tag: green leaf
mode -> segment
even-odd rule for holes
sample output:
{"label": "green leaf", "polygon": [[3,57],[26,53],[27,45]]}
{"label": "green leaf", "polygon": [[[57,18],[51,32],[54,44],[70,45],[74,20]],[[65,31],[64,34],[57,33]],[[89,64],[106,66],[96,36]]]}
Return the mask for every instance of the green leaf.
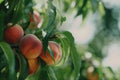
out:
{"label": "green leaf", "polygon": [[40,29],[38,29],[37,31],[36,29],[35,35],[41,40],[45,39],[44,38],[43,34],[44,36],[44,31]]}
{"label": "green leaf", "polygon": [[19,0],[16,6],[15,5],[15,10],[13,14],[13,18],[12,21],[15,25],[19,20],[20,22],[20,20],[22,17],[21,16],[23,12],[24,7],[23,9],[24,6],[23,2],[24,4],[24,0]]}
{"label": "green leaf", "polygon": [[4,24],[5,12],[4,14],[1,10],[0,12],[0,41],[4,40],[3,39],[4,28],[5,28]]}
{"label": "green leaf", "polygon": [[54,61],[54,54],[52,50],[51,50],[49,46],[48,45],[48,49],[50,56],[51,54],[51,56]]}
{"label": "green leaf", "polygon": [[2,49],[8,62],[9,68],[9,73],[8,80],[16,80],[16,76],[15,73],[16,75],[15,70],[15,59],[14,54],[11,48],[8,43],[2,42],[0,42],[0,46]]}
{"label": "green leaf", "polygon": [[50,67],[49,66],[47,72],[49,79],[50,80],[57,80],[57,78],[56,78],[54,70]]}
{"label": "green leaf", "polygon": [[80,56],[76,49],[76,48],[73,43],[71,46],[71,56],[73,61],[75,72],[75,78],[77,79],[78,78],[80,74],[79,75],[81,64]]}
{"label": "green leaf", "polygon": [[102,16],[105,16],[105,12],[103,3],[101,2],[99,2],[98,9]]}
{"label": "green leaf", "polygon": [[54,33],[52,32],[48,33],[47,33],[43,39],[42,42],[43,40],[43,48],[44,54],[45,54],[48,48],[48,43],[52,34]]}
{"label": "green leaf", "polygon": [[7,67],[7,61],[5,56],[1,50],[2,50],[0,47],[0,62],[1,66],[0,64],[0,70],[2,70],[6,65]]}
{"label": "green leaf", "polygon": [[57,80],[55,73],[52,67],[48,66],[45,66],[41,68],[41,73],[39,79],[40,80]]}
{"label": "green leaf", "polygon": [[74,38],[72,34],[68,31],[64,31],[63,33],[67,38],[67,40],[68,38],[70,42],[74,43]]}
{"label": "green leaf", "polygon": [[0,4],[1,3],[5,0],[0,0]]}
{"label": "green leaf", "polygon": [[67,61],[70,53],[70,43],[68,39],[66,38],[62,38],[61,40],[60,38],[62,50],[62,61],[61,62],[63,63]]}
{"label": "green leaf", "polygon": [[70,32],[66,31],[63,32],[58,34],[57,36],[60,41],[62,49],[62,62],[68,60],[69,54],[71,55],[73,66],[74,64],[74,70],[73,73],[74,71],[74,76],[75,80],[77,80],[80,75],[79,73],[80,73],[81,62],[79,53],[77,51],[76,46],[75,48],[74,38]]}
{"label": "green leaf", "polygon": [[8,4],[9,8],[5,11],[7,11],[6,14],[6,23],[12,22],[13,20],[13,16],[15,15],[13,15],[15,7],[18,3],[19,2],[15,0],[13,1],[7,0],[9,1],[3,4],[5,4],[10,3]]}
{"label": "green leaf", "polygon": [[48,33],[43,40],[43,48],[44,54],[45,54],[48,47],[48,43],[50,36]]}
{"label": "green leaf", "polygon": [[55,26],[53,26],[54,20],[55,22],[56,14],[56,7],[53,5],[52,0],[49,0],[48,3],[48,8],[49,6],[48,10],[48,14],[47,12],[48,16],[48,23],[45,29],[45,31],[48,31],[46,32],[51,33],[53,30]]}
{"label": "green leaf", "polygon": [[70,43],[70,54],[72,58],[73,63],[75,72],[75,78],[77,79],[78,78],[80,74],[78,73],[80,72],[81,62],[79,52],[78,54],[77,50],[75,46],[74,39],[73,35],[69,32],[67,31],[66,31],[62,33],[66,36]]}
{"label": "green leaf", "polygon": [[19,80],[26,80],[24,79],[28,76],[28,72],[29,70],[27,60],[21,55],[22,54],[16,53],[17,57],[18,57],[20,69],[20,73],[18,79]]}

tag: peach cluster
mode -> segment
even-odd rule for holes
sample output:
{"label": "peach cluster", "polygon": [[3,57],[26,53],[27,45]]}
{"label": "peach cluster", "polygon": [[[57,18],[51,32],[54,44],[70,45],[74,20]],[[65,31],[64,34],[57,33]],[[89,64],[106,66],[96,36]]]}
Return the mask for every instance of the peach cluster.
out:
{"label": "peach cluster", "polygon": [[62,52],[60,47],[56,42],[50,41],[49,40],[49,45],[48,45],[52,51],[53,53],[53,57],[54,55],[53,59],[52,57],[48,51],[46,51],[45,55],[43,51],[43,46],[41,40],[38,39],[35,35],[31,34],[28,34],[22,38],[20,42],[19,47],[21,52],[28,60],[30,70],[30,74],[36,72],[36,71],[38,67],[38,62],[37,58],[39,57],[40,58],[45,62],[47,63],[45,64],[52,65],[58,62],[59,62],[62,56]]}
{"label": "peach cluster", "polygon": [[28,34],[24,35],[24,31],[20,25],[16,24],[14,25],[9,26],[5,29],[4,34],[4,38],[6,41],[7,42],[11,44],[18,44],[20,51],[25,58],[27,59],[29,66],[29,74],[35,73],[39,67],[40,65],[39,61],[38,63],[38,58],[40,58],[48,65],[52,65],[59,62],[62,56],[62,53],[61,48],[56,42],[50,41],[48,42],[48,46],[51,50],[53,54],[53,57],[52,57],[47,49],[46,53],[44,53],[43,48],[42,42],[38,37],[33,34]]}

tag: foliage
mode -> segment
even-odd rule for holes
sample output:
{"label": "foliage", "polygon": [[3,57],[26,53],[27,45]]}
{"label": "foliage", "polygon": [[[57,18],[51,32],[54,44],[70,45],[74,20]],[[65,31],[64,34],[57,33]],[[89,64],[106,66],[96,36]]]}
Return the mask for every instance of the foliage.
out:
{"label": "foliage", "polygon": [[[112,37],[113,38],[119,39],[120,33],[117,25],[115,25],[119,21],[113,18],[112,15],[112,11],[115,9],[109,9],[105,7],[104,3],[100,0],[49,0],[42,5],[41,10],[38,10],[34,7],[36,4],[34,0],[0,0],[0,53],[0,80],[88,80],[90,77],[89,72],[91,72],[94,77],[98,78],[93,80],[117,80],[117,78],[115,75],[114,71],[109,67],[105,67],[102,65],[102,61],[105,56],[102,52],[103,47],[109,43]],[[7,43],[4,39],[4,31],[7,27],[8,22],[9,23],[17,24],[21,25],[24,30],[25,34],[23,35],[29,34],[33,34],[37,36],[41,41],[42,39],[44,53],[44,55],[47,50],[49,51],[51,56],[53,57],[53,52],[49,49],[48,44],[49,41],[53,41],[57,42],[61,46],[62,52],[62,58],[59,63],[51,66],[47,65],[44,61],[39,58],[38,57],[39,62],[41,65],[35,74],[29,75],[29,69],[27,60],[20,52],[18,44],[11,44]],[[82,46],[75,43],[74,37],[71,32],[67,31],[63,31],[59,29],[66,19],[64,13],[70,13],[75,10],[76,12],[75,18],[76,17],[82,14],[83,20],[84,21],[91,11],[94,15],[94,13],[98,12],[100,17],[100,21],[102,21],[99,23],[97,22],[96,22],[98,30],[93,40],[89,43],[87,49]],[[40,17],[42,21],[38,27],[36,28],[29,28],[30,22],[30,15],[34,10],[38,11],[40,15]],[[114,25],[117,27],[113,28],[111,28],[113,27],[109,24],[114,21]],[[86,54],[93,55],[89,58],[86,58]],[[94,61],[96,61],[99,65],[95,65]],[[110,76],[105,73],[108,73],[112,76]],[[101,23],[103,24],[102,27],[98,27],[101,26]],[[104,38],[107,36],[109,38]],[[96,76],[94,75],[98,75],[98,77]],[[92,80],[94,79],[89,79]]]}
{"label": "foliage", "polygon": [[[57,66],[47,66],[40,58],[39,63],[40,61],[41,65],[40,69],[36,73],[32,75],[28,75],[28,63],[26,59],[21,53],[19,49],[18,44],[9,44],[2,41],[6,41],[4,39],[4,31],[6,28],[7,24],[11,22],[11,23],[16,24],[16,23],[22,25],[23,28],[25,32],[25,34],[32,33],[30,34],[35,34],[38,38],[42,40],[44,52],[46,52],[48,45],[48,41],[54,40],[54,41],[58,42],[61,46],[63,54],[61,62],[57,65],[61,66],[66,62],[69,57],[69,54],[71,51],[77,54],[75,55],[72,54],[74,53],[71,53],[73,61],[74,66],[75,68],[75,75],[79,74],[79,72],[76,72],[77,71],[79,71],[80,67],[81,66],[75,67],[80,64],[78,64],[78,58],[76,58],[78,53],[77,52],[75,49],[75,46],[72,46],[71,48],[70,45],[74,45],[74,40],[72,34],[68,32],[58,31],[57,29],[59,22],[60,24],[63,22],[62,17],[60,15],[61,19],[58,19],[56,14],[56,7],[53,5],[52,0],[50,0],[45,4],[48,4],[47,8],[43,7],[43,10],[47,11],[40,15],[47,18],[45,19],[44,20],[44,21],[41,27],[42,28],[32,29],[31,29],[28,27],[30,22],[29,19],[29,14],[33,12],[33,10],[34,2],[31,0],[17,0],[19,1],[13,0],[11,1],[7,0],[3,0],[0,4],[1,9],[0,12],[1,12],[0,16],[1,24],[0,22],[1,28],[1,34],[0,39],[1,37],[1,44],[0,42],[1,48],[1,60],[2,58],[4,62],[0,62],[1,64],[0,73],[1,79],[22,80],[26,79],[27,78],[28,80],[32,80],[33,78],[38,80],[42,79],[51,80],[57,80],[57,78],[55,75],[54,69],[53,68]],[[51,57],[53,54],[51,51],[50,53]],[[9,77],[6,77],[8,73]],[[58,21],[58,22],[55,21],[59,20]],[[73,51],[72,48],[72,47],[73,47]],[[44,34],[45,32],[45,36]],[[7,58],[7,62],[6,60]],[[7,64],[8,62],[8,66]],[[2,76],[3,75],[5,76]]]}

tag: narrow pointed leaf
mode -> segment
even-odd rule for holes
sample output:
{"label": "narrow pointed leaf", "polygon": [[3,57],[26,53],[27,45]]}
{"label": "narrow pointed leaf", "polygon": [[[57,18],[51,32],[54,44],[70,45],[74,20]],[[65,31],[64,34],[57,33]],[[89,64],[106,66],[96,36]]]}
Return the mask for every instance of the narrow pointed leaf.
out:
{"label": "narrow pointed leaf", "polygon": [[8,79],[11,80],[16,80],[15,71],[15,57],[13,52],[11,48],[8,43],[2,42],[0,42],[0,46],[2,49],[8,62],[9,68],[9,75]]}

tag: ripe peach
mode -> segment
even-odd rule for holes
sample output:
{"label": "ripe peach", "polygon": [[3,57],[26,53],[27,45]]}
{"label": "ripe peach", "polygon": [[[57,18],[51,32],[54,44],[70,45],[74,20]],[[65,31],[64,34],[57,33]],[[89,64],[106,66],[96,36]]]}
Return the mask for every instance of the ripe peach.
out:
{"label": "ripe peach", "polygon": [[37,11],[33,11],[33,14],[30,14],[30,23],[29,27],[32,28],[33,28],[37,27],[41,20],[40,17],[39,13]]}
{"label": "ripe peach", "polygon": [[10,25],[5,29],[4,36],[5,40],[9,43],[10,43],[14,44],[18,42],[24,34],[24,32],[21,26],[17,24],[15,25],[11,26],[13,25],[10,26]]}
{"label": "ripe peach", "polygon": [[31,34],[28,34],[22,38],[20,42],[19,47],[21,52],[27,59],[31,59],[36,58],[39,56],[42,50],[42,43],[35,35]]}
{"label": "ripe peach", "polygon": [[99,75],[97,74],[92,73],[94,72],[89,72],[87,75],[88,80],[99,80]]}
{"label": "ripe peach", "polygon": [[54,55],[54,60],[48,51],[47,50],[45,55],[43,51],[42,52],[40,55],[40,58],[45,61],[48,65],[52,65],[60,61],[60,60],[62,56],[62,52],[60,47],[56,42],[50,41],[49,40],[49,44],[48,44]]}
{"label": "ripe peach", "polygon": [[35,59],[28,59],[29,69],[29,74],[32,74],[36,72],[39,67],[38,61],[36,57]]}

